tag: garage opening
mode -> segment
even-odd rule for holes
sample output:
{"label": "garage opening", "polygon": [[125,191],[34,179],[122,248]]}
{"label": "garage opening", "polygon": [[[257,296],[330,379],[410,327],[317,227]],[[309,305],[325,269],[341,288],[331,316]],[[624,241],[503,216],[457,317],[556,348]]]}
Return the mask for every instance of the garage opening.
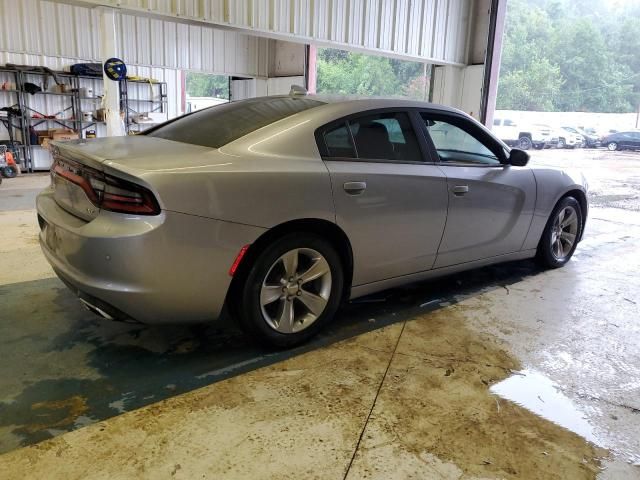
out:
{"label": "garage opening", "polygon": [[640,4],[631,1],[521,0],[510,0],[507,5],[507,13],[496,108],[493,130],[504,140],[523,149],[538,148],[571,148],[609,146],[613,149],[640,146],[640,121]]}
{"label": "garage opening", "polygon": [[328,94],[368,96],[394,96],[426,101],[430,99],[432,69],[430,64],[369,55],[331,48],[322,48],[318,50],[317,63],[317,94]]}
{"label": "garage opening", "polygon": [[185,99],[184,112],[187,113],[223,103],[228,102],[230,97],[229,77],[224,75],[217,75],[195,72],[185,72]]}

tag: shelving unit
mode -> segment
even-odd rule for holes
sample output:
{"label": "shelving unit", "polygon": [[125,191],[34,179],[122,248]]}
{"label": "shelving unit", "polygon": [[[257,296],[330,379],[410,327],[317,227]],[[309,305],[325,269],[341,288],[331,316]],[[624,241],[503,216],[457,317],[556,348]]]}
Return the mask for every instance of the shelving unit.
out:
{"label": "shelving unit", "polygon": [[[99,136],[98,128],[106,125],[105,121],[83,120],[83,112],[93,112],[100,106],[103,81],[101,76],[76,75],[68,72],[54,72],[59,81],[67,85],[70,91],[66,92],[47,91],[44,87],[56,83],[51,73],[9,69],[0,67],[0,83],[6,80],[14,84],[16,88],[0,90],[0,107],[11,107],[22,114],[5,116],[0,113],[0,120],[9,132],[9,139],[14,141],[14,149],[19,153],[17,160],[21,163],[23,171],[29,172],[48,169],[51,162],[50,156],[44,150],[41,154],[41,145],[32,141],[31,130],[43,130],[42,125],[48,129],[57,126],[73,131],[81,138],[85,138],[87,130],[95,128]],[[150,122],[134,123],[135,117],[146,112],[167,112],[167,86],[165,82],[137,80],[123,80],[120,85],[120,102],[124,117],[127,133],[137,133],[155,124]],[[31,94],[25,90],[24,86],[27,81],[43,87],[43,91]],[[144,98],[142,85],[149,85],[149,98]],[[87,91],[97,92],[90,96],[85,95]]]}

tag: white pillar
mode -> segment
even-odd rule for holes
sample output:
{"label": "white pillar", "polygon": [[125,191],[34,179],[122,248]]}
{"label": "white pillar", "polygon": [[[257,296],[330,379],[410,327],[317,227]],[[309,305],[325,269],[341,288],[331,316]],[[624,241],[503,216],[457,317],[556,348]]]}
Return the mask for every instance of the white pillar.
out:
{"label": "white pillar", "polygon": [[[102,104],[105,111],[105,118],[107,130],[107,136],[124,136],[126,133],[123,122],[120,115],[120,99],[119,82],[110,80],[103,71],[104,93]],[[100,14],[100,57],[103,64],[108,59],[116,56],[117,37],[116,33],[115,14],[115,10],[110,8],[99,8]]]}

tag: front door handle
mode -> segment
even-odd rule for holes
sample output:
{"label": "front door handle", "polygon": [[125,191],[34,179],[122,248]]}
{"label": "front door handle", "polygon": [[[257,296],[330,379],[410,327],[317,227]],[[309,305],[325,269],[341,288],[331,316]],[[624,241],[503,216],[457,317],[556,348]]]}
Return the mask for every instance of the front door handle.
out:
{"label": "front door handle", "polygon": [[469,191],[469,187],[466,185],[456,185],[451,188],[452,193],[457,196],[464,196]]}
{"label": "front door handle", "polygon": [[343,184],[343,188],[347,194],[352,195],[358,195],[364,192],[367,186],[366,182],[347,182]]}

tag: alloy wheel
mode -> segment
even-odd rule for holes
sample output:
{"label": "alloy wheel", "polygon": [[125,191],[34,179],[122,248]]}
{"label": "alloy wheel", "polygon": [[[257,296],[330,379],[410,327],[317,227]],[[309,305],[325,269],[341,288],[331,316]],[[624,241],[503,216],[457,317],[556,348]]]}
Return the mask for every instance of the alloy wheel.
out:
{"label": "alloy wheel", "polygon": [[576,210],[571,206],[566,206],[560,210],[553,223],[551,234],[551,251],[554,258],[558,260],[563,260],[571,255],[572,250],[577,238],[579,226],[579,219]]}
{"label": "alloy wheel", "polygon": [[331,292],[332,282],[331,269],[329,263],[318,251],[308,248],[296,248],[285,253],[274,262],[263,281],[260,292],[260,303],[262,313],[268,325],[279,333],[288,334],[299,332],[307,328],[315,322],[326,308]]}

